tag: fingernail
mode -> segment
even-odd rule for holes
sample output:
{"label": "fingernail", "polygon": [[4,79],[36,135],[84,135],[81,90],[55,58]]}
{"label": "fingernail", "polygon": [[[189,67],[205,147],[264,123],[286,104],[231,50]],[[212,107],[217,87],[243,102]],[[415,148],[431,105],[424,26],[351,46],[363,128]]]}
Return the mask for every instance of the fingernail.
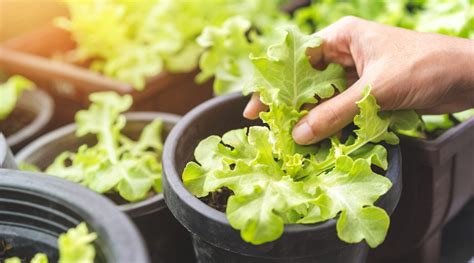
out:
{"label": "fingernail", "polygon": [[296,126],[293,130],[292,135],[295,141],[299,144],[307,144],[311,142],[314,138],[314,136],[313,132],[311,128],[308,124],[307,122],[303,122],[303,124]]}
{"label": "fingernail", "polygon": [[251,107],[252,102],[250,101],[246,106],[243,112],[243,116],[248,119],[252,119],[255,117],[251,114],[252,112],[252,105]]}

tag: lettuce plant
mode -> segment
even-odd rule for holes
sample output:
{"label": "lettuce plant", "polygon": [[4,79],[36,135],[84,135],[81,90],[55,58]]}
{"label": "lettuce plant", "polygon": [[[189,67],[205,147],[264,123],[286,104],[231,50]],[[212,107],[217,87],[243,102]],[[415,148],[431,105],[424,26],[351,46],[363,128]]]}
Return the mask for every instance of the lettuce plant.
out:
{"label": "lettuce plant", "polygon": [[65,0],[69,10],[69,18],[61,18],[56,22],[59,26],[71,32],[74,39],[78,45],[77,49],[73,52],[75,58],[80,61],[92,60],[91,69],[111,77],[131,84],[138,89],[144,89],[145,78],[156,75],[164,70],[172,72],[185,72],[193,70],[203,49],[197,44],[195,40],[206,26],[218,26],[229,17],[240,15],[250,20],[256,25],[272,25],[271,21],[283,13],[279,10],[280,0],[203,0],[199,1],[175,0],[128,1],[116,0],[105,1],[99,0]]}
{"label": "lettuce plant", "polygon": [[0,121],[8,117],[8,116],[14,109],[16,105],[17,101],[20,97],[23,91],[32,89],[35,87],[34,83],[27,79],[19,75],[15,75],[11,77],[5,82],[0,85],[0,96],[1,100],[0,107]]}
{"label": "lettuce plant", "polygon": [[[381,1],[370,3],[360,0],[343,1],[333,0],[313,1],[310,6],[301,8],[296,11],[292,19],[282,16],[272,21],[272,27],[257,28],[250,20],[240,17],[231,17],[220,26],[212,26],[206,27],[197,39],[198,44],[205,50],[199,61],[200,72],[196,79],[200,83],[214,76],[214,93],[218,95],[240,90],[253,74],[253,66],[248,54],[261,55],[271,43],[281,38],[281,34],[272,29],[280,24],[294,24],[307,33],[311,33],[335,22],[343,16],[352,15],[390,25],[426,32],[433,32],[463,37],[474,38],[474,8],[470,7],[469,0],[446,1],[442,0],[413,1],[409,0]],[[417,121],[417,128],[410,130],[397,130],[398,133],[415,137],[424,138],[431,134],[450,128],[456,124],[446,113],[445,115],[430,115],[422,116],[422,122]],[[462,122],[474,115],[470,110],[461,113],[457,113],[454,118]],[[456,115],[462,115],[461,121]]]}
{"label": "lettuce plant", "polygon": [[[96,233],[89,233],[87,226],[84,222],[82,222],[74,228],[69,229],[67,232],[60,235],[58,240],[59,254],[59,263],[81,262],[82,263],[93,263],[95,256],[95,249],[93,244],[92,244],[97,237]],[[48,258],[46,254],[38,253],[31,259],[30,263],[48,263]],[[21,259],[17,257],[13,257],[5,260],[5,263],[22,263]]]}
{"label": "lettuce plant", "polygon": [[53,163],[46,169],[46,173],[79,183],[99,193],[116,192],[127,201],[134,202],[144,199],[150,191],[161,192],[161,176],[162,168],[160,160],[163,146],[161,137],[163,124],[158,118],[144,128],[137,142],[120,133],[126,124],[126,118],[121,113],[129,109],[132,104],[132,97],[128,95],[120,96],[113,92],[91,93],[90,98],[92,103],[89,109],[80,111],[76,114],[77,136],[84,136],[91,133],[97,137],[97,144],[93,146],[83,145],[75,152],[65,152],[56,157]]}
{"label": "lettuce plant", "polygon": [[[295,23],[307,32],[313,32],[319,30],[345,16],[351,15],[386,24],[416,30],[422,32],[428,32],[437,33],[466,38],[474,39],[474,6],[472,0],[427,0],[419,1],[409,0],[379,1],[369,2],[362,0],[339,1],[337,0],[324,0],[320,1],[314,1],[310,6],[297,10],[294,19]],[[408,131],[398,131],[403,134],[415,137],[426,138],[428,135],[451,128],[456,124],[448,114],[440,115],[426,115],[422,116],[423,123],[418,128]],[[462,116],[460,121],[454,114],[454,118],[461,122],[466,120],[474,115],[471,111],[467,110],[462,113],[456,113]]]}
{"label": "lettuce plant", "polygon": [[297,145],[292,139],[291,132],[296,122],[307,113],[300,108],[306,103],[316,104],[319,99],[329,98],[346,88],[344,70],[338,65],[332,64],[322,71],[312,68],[305,53],[307,48],[318,48],[321,44],[321,39],[303,34],[295,27],[288,27],[284,32],[282,40],[276,44],[270,45],[264,54],[250,58],[254,69],[253,75],[244,88],[244,93],[259,92],[263,103],[269,106],[269,111],[260,114],[261,119],[269,126],[256,126],[228,131],[221,137],[213,135],[201,141],[195,150],[195,160],[187,163],[182,176],[183,182],[189,191],[198,197],[204,197],[225,187],[233,192],[227,202],[226,215],[232,227],[239,230],[243,239],[253,244],[260,244],[278,239],[282,235],[285,224],[310,224],[324,221],[337,217],[337,233],[342,240],[353,244],[365,239],[371,247],[376,247],[384,240],[389,224],[389,217],[384,210],[374,205],[375,201],[392,187],[390,180],[370,169],[372,165],[387,169],[387,151],[380,143],[398,144],[398,138],[389,128],[410,129],[418,119],[413,112],[379,113],[379,108],[370,92],[369,85],[363,92],[362,97],[357,103],[361,112],[354,118],[354,124],[358,127],[348,139],[341,140],[334,136],[320,144],[307,147]]}

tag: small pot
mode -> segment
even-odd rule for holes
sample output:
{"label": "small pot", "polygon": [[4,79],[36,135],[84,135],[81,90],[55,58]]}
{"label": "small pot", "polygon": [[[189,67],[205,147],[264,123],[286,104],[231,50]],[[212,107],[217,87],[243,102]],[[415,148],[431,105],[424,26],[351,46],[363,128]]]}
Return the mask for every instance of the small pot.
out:
{"label": "small pot", "polygon": [[451,220],[474,195],[474,117],[464,122],[448,130],[434,140],[427,140],[408,137],[402,137],[400,143],[403,155],[403,190],[400,202],[393,215],[392,225],[385,242],[370,255],[371,262],[420,262],[424,263],[439,262],[443,226]]}
{"label": "small pot", "polygon": [[10,149],[2,133],[0,133],[0,168],[15,169],[16,169],[16,164]]}
{"label": "small pot", "polygon": [[57,240],[60,234],[82,222],[86,222],[90,231],[97,233],[98,237],[94,243],[96,250],[95,262],[118,262],[122,263],[137,262],[150,262],[142,239],[133,223],[118,210],[114,204],[105,198],[79,185],[57,178],[40,174],[10,170],[0,169],[0,246],[4,246],[0,253],[0,261],[15,256],[29,260],[37,253],[46,253],[50,262],[57,262],[59,254]]}
{"label": "small pot", "polygon": [[8,143],[13,151],[16,152],[24,146],[39,136],[44,132],[51,120],[54,110],[54,105],[51,97],[46,92],[36,89],[38,90],[29,90],[24,92],[19,99],[15,108],[11,115],[4,120],[0,121],[3,125],[12,127],[11,122],[18,122],[19,118],[29,122],[22,124],[14,124],[18,126],[18,130],[12,132],[12,134],[5,134]]}
{"label": "small pot", "polygon": [[[277,240],[261,245],[252,245],[242,240],[239,232],[231,227],[225,214],[210,207],[191,194],[184,186],[181,179],[181,175],[187,162],[194,159],[193,152],[198,143],[203,139],[211,135],[221,135],[229,130],[254,125],[261,125],[260,121],[250,121],[243,118],[242,113],[249,99],[238,94],[233,94],[213,99],[199,106],[186,115],[173,130],[166,141],[163,158],[164,177],[163,184],[166,203],[174,215],[192,235],[195,252],[199,262],[332,262],[364,262],[368,251],[368,246],[363,242],[356,244],[347,244],[339,239],[336,232],[336,220],[332,219],[322,223],[309,225],[286,225],[283,235]],[[389,167],[386,176],[391,180],[393,185],[389,192],[378,200],[377,205],[383,208],[390,214],[394,209],[399,199],[401,191],[401,160],[398,146],[388,146]]]}
{"label": "small pot", "polygon": [[[145,200],[135,203],[124,204],[118,206],[120,210],[127,214],[135,223],[144,237],[153,262],[192,262],[194,258],[191,241],[188,233],[174,218],[168,209],[163,199],[163,194],[159,194]],[[78,138],[74,135],[76,128],[75,124],[70,124],[47,134],[41,137],[23,149],[16,157],[17,163],[24,162],[36,165],[41,169],[45,169],[48,165],[52,163],[56,156],[65,151],[76,151],[80,145],[87,144],[92,145],[96,143],[95,136],[86,136]],[[153,120],[159,118],[163,120],[164,124],[164,139],[179,119],[179,117],[171,114],[146,112],[132,112],[126,114],[127,120],[127,124],[123,131],[128,136],[134,139],[137,139],[143,128]]]}

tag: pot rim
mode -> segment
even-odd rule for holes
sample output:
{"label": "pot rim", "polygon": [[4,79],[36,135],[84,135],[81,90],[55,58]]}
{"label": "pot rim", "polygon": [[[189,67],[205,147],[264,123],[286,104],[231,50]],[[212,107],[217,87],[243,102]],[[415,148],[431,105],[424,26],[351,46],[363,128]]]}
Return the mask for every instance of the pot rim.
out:
{"label": "pot rim", "polygon": [[[192,121],[202,113],[219,105],[225,104],[243,95],[239,92],[234,92],[229,94],[213,98],[201,104],[186,114],[174,128],[169,135],[165,143],[163,154],[163,178],[169,186],[169,187],[178,197],[181,201],[185,203],[188,207],[208,220],[213,220],[225,226],[233,229],[228,220],[225,213],[217,210],[209,206],[190,193],[185,187],[182,181],[181,176],[176,169],[174,165],[177,145],[179,140],[185,133]],[[285,224],[283,235],[288,234],[294,234],[309,231],[328,231],[328,229],[335,229],[337,221],[335,217],[326,221],[313,224]],[[400,163],[400,156],[399,145],[394,145],[392,149],[394,154],[393,158],[394,163],[388,167],[385,176],[391,180],[394,185],[396,181],[401,181],[401,173],[397,173],[396,163]],[[376,200],[379,201],[387,195],[387,193]],[[387,148],[387,153],[391,150]]]}
{"label": "pot rim", "polygon": [[[15,160],[19,163],[25,160],[34,152],[46,145],[53,142],[58,138],[75,132],[77,124],[71,123],[45,134],[26,146],[16,155]],[[118,205],[118,208],[122,211],[127,213],[130,217],[135,218],[158,211],[166,207],[164,200],[163,193],[159,193],[147,199],[133,203]],[[177,124],[181,117],[177,115],[169,113],[144,111],[139,111],[135,112],[130,112],[124,113],[127,119],[127,123],[135,121],[151,121],[159,117],[163,122],[175,125]]]}
{"label": "pot rim", "polygon": [[[23,108],[30,111],[32,108],[36,115],[33,121],[24,127],[14,134],[6,138],[7,143],[12,147],[14,147],[26,140],[32,137],[46,127],[50,121],[52,117],[54,110],[54,104],[52,98],[44,91],[38,88],[32,90],[28,90],[23,93],[19,99],[16,107]],[[38,103],[28,103],[28,101],[32,101],[32,100]]]}
{"label": "pot rim", "polygon": [[[111,201],[96,193],[82,186],[63,179],[38,173],[3,169],[0,169],[0,189],[23,191],[30,194],[39,195],[54,202],[58,202],[69,208],[76,213],[99,235],[101,239],[106,241],[106,245],[104,253],[115,257],[116,262],[129,262],[138,258],[143,262],[149,262],[148,254],[145,247],[145,243],[139,233],[137,228],[127,216],[119,211]],[[70,195],[71,191],[77,195]],[[79,194],[80,198],[76,198]]]}

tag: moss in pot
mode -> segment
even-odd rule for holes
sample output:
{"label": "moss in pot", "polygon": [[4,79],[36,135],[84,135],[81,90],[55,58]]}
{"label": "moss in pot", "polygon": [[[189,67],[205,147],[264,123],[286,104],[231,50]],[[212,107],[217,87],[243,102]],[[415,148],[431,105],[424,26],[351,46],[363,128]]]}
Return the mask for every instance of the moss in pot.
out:
{"label": "moss in pot", "polygon": [[52,116],[54,106],[51,98],[43,91],[35,89],[35,84],[22,76],[16,75],[10,77],[7,81],[0,85],[0,98],[2,98],[2,103],[0,106],[0,130],[7,139],[8,143],[14,152],[15,152],[41,134],[44,130],[50,121]]}
{"label": "moss in pot", "polygon": [[[188,233],[175,221],[165,204],[161,192],[161,161],[162,140],[180,118],[174,115],[154,113],[138,112],[122,115],[121,113],[129,108],[132,102],[131,97],[127,95],[122,97],[114,93],[106,92],[92,94],[90,99],[94,102],[88,110],[80,111],[76,116],[76,125],[69,125],[45,135],[23,149],[17,156],[17,161],[21,163],[32,164],[49,174],[59,176],[82,184],[108,197],[118,205],[119,209],[128,214],[137,225],[144,237],[152,257],[153,261],[167,262],[190,261],[193,257]],[[87,129],[91,134],[86,134]]]}
{"label": "moss in pot", "polygon": [[[237,95],[216,98],[198,107],[184,117],[170,135],[164,149],[164,189],[165,199],[174,215],[192,234],[196,254],[199,262],[280,262],[364,262],[368,250],[364,241],[372,248],[383,243],[389,224],[389,215],[397,205],[401,189],[400,158],[397,146],[388,146],[388,150],[379,143],[398,144],[398,139],[391,128],[411,128],[410,120],[418,120],[415,112],[378,112],[379,108],[370,92],[370,86],[365,88],[357,104],[361,112],[354,119],[355,129],[345,138],[334,137],[319,144],[305,147],[297,145],[292,139],[291,129],[306,112],[300,108],[305,104],[318,102],[316,98],[328,98],[345,88],[342,66],[330,65],[322,72],[312,68],[305,53],[307,47],[318,48],[321,43],[320,39],[300,33],[298,29],[291,27],[286,30],[284,40],[268,47],[267,56],[253,57],[254,75],[245,87],[246,93],[259,92],[261,100],[270,110],[259,115],[267,126],[256,126],[242,117],[246,99]],[[223,195],[230,194],[225,208],[226,214],[211,208],[209,200],[214,203],[216,191],[219,200]],[[385,176],[376,173],[373,166],[386,171]]]}
{"label": "moss in pot", "polygon": [[[55,177],[13,170],[0,169],[0,193],[2,197],[0,201],[0,245],[3,249],[0,253],[0,261],[16,257],[27,262],[39,253],[44,254],[42,261],[46,257],[49,262],[74,262],[78,261],[87,262],[150,262],[142,239],[133,223],[108,200],[93,192],[79,185]],[[65,234],[70,228],[77,228],[70,233]]]}

